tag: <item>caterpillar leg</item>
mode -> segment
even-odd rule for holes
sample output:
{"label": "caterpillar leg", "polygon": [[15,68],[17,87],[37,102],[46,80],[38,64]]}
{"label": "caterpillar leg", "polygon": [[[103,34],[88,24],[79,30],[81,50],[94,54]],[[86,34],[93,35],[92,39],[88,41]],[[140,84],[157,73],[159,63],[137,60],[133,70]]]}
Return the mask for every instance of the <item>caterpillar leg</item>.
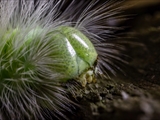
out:
{"label": "caterpillar leg", "polygon": [[94,71],[91,69],[90,69],[84,73],[81,74],[77,79],[81,84],[84,88],[85,87],[87,83],[97,82],[96,81],[96,77],[95,79]]}

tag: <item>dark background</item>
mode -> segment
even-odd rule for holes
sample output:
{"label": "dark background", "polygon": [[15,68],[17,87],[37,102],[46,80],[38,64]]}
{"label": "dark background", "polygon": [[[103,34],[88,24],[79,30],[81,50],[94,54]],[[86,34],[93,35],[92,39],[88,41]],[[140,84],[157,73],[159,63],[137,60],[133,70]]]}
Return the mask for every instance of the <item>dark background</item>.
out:
{"label": "dark background", "polygon": [[82,91],[77,93],[77,98],[79,103],[83,106],[82,109],[77,109],[74,114],[70,115],[70,119],[99,120],[160,120],[160,0],[127,0],[120,5],[124,6],[122,10],[124,14],[126,14],[128,19],[122,22],[117,22],[115,25],[125,28],[120,31],[116,31],[115,34],[121,34],[122,39],[126,42],[124,44],[126,48],[125,54],[129,56],[125,59],[130,63],[123,68],[126,74],[120,74],[116,76],[113,80],[103,80],[99,81],[95,84],[91,84],[87,86]]}

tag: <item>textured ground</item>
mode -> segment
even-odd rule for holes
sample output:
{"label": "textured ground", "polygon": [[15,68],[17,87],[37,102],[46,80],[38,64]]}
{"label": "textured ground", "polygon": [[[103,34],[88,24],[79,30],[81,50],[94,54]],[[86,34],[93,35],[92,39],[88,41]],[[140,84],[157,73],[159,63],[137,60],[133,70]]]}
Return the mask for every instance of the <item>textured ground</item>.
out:
{"label": "textured ground", "polygon": [[110,80],[98,80],[96,84],[89,84],[86,88],[79,90],[81,91],[76,92],[75,97],[78,103],[82,105],[82,109],[75,110],[75,113],[68,118],[72,119],[97,120],[159,120],[160,116],[160,56],[160,9],[157,4],[156,6],[152,6],[137,8],[131,8],[129,12],[133,13],[137,12],[135,16],[129,23],[125,23],[127,26],[130,25],[132,26],[126,31],[129,31],[129,35],[124,36],[131,39],[127,42],[134,42],[133,44],[127,45],[127,54],[130,56],[128,68],[123,70],[125,70],[127,75],[125,76],[118,76]]}

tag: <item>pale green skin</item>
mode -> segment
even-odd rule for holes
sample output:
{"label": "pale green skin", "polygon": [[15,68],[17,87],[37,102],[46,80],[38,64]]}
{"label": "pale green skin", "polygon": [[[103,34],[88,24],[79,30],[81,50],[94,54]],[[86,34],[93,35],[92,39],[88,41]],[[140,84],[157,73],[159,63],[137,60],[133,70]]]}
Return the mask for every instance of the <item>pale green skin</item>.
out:
{"label": "pale green skin", "polygon": [[[76,29],[72,27],[68,27],[63,26],[59,27],[55,30],[49,33],[48,34],[54,42],[54,44],[58,45],[59,47],[60,48],[56,49],[56,54],[54,49],[53,52],[53,53],[58,55],[58,56],[60,59],[61,60],[56,63],[54,63],[52,68],[54,73],[60,73],[60,75],[58,78],[60,82],[65,82],[71,79],[77,79],[80,75],[85,73],[86,72],[90,69],[93,69],[95,63],[97,58],[97,53],[92,43],[91,42],[83,33]],[[27,34],[26,35],[25,40],[25,44],[30,44],[33,39],[34,36],[39,35],[36,33],[40,33],[42,29],[38,27],[32,30]],[[16,29],[15,29],[11,35],[12,36],[13,34],[13,36],[18,33],[18,34],[21,32]],[[12,38],[11,36],[9,39]],[[58,65],[58,69],[57,67]]]}
{"label": "pale green skin", "polygon": [[[64,72],[66,78],[63,80],[66,81],[69,79],[74,79],[80,75],[85,72],[89,69],[95,67],[93,66],[97,58],[97,53],[92,43],[91,42],[83,33],[76,29],[72,27],[59,27],[58,30],[60,33],[61,34],[57,34],[56,37],[61,39],[57,39],[57,44],[59,44],[60,48],[59,55],[63,57],[65,64],[65,68],[66,68]],[[66,46],[66,44],[68,41],[69,46]],[[74,54],[74,55],[71,54],[75,53]]]}

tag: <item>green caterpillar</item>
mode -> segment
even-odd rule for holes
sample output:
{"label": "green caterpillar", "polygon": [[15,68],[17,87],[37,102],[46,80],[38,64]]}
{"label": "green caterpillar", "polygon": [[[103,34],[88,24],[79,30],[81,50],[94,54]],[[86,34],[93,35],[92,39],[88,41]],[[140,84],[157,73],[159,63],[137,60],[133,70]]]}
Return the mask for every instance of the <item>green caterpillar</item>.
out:
{"label": "green caterpillar", "polygon": [[57,51],[59,55],[64,61],[64,63],[62,67],[64,68],[64,72],[63,70],[57,71],[64,74],[64,78],[61,79],[64,81],[66,81],[70,79],[76,79],[77,76],[81,75],[81,74],[89,69],[93,68],[97,58],[97,53],[93,45],[87,37],[82,33],[78,30],[74,28],[70,27],[61,27],[55,32],[57,32],[54,36],[52,32],[51,31],[51,36],[53,35],[53,40],[54,38],[56,43],[61,48],[60,51]]}
{"label": "green caterpillar", "polygon": [[113,1],[104,2],[104,4],[99,6],[95,6],[99,1],[92,0],[85,3],[81,2],[78,3],[85,8],[77,10],[76,1],[71,1],[67,7],[62,9],[62,6],[65,6],[63,0],[36,0],[38,1],[30,0],[31,1],[19,0],[14,1],[8,0],[1,0],[0,3],[0,65],[0,118],[3,119],[19,120],[28,119],[52,119],[45,116],[50,116],[50,113],[44,111],[44,109],[50,110],[52,114],[58,118],[61,117],[67,119],[62,111],[70,111],[75,104],[67,97],[68,91],[66,88],[62,87],[62,83],[66,83],[70,80],[75,80],[81,83],[81,85],[85,87],[87,83],[94,81],[99,76],[103,76],[108,77],[109,73],[116,74],[115,70],[121,70],[114,60],[120,62],[125,62],[120,56],[121,47],[116,42],[108,41],[109,37],[101,37],[104,36],[111,35],[115,28],[109,25],[105,22],[110,19],[115,19],[120,14],[115,12],[117,10]]}
{"label": "green caterpillar", "polygon": [[[78,30],[72,27],[67,27],[65,26],[57,28],[57,30],[50,32],[46,35],[46,38],[50,37],[50,40],[47,42],[51,42],[51,44],[56,44],[59,48],[53,51],[53,57],[56,53],[58,56],[56,57],[60,57],[64,62],[56,61],[53,65],[53,72],[58,74],[61,73],[59,76],[58,80],[61,82],[65,82],[68,80],[75,79],[83,73],[89,70],[89,69],[93,69],[97,58],[97,53],[93,45],[87,37],[82,33]],[[1,53],[6,55],[6,52],[10,52],[7,54],[10,54],[12,50],[13,52],[14,50],[13,55],[18,53],[19,52],[24,48],[29,48],[34,41],[33,40],[41,34],[42,29],[38,28],[32,30],[28,32],[24,38],[24,39],[20,48],[19,49],[13,48],[15,44],[11,44],[14,42],[14,37],[18,34],[20,34],[20,32],[17,27],[17,29],[12,30],[8,31],[4,37],[8,37],[7,38],[3,38],[6,42],[4,47]],[[46,42],[44,38],[44,40],[40,42]],[[29,65],[33,67],[31,69],[36,66],[31,65]],[[37,39],[37,44],[39,44],[39,42]],[[17,41],[20,42],[22,41]],[[54,57],[53,60],[54,62]]]}

